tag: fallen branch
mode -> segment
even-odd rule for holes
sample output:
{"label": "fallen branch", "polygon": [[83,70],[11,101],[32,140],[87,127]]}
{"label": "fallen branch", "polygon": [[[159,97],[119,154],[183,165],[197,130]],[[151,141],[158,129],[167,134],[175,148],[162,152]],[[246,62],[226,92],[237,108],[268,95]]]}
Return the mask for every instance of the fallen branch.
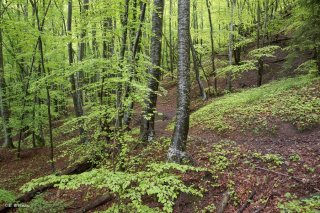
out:
{"label": "fallen branch", "polygon": [[249,196],[247,200],[241,207],[237,212],[237,213],[241,213],[247,208],[248,208],[251,203],[251,202],[254,197],[256,193],[256,190],[253,190]]}
{"label": "fallen branch", "polygon": [[228,204],[230,199],[230,195],[229,191],[227,191],[223,194],[223,198],[221,203],[218,209],[217,208],[217,213],[223,213]]}
{"label": "fallen branch", "polygon": [[84,207],[77,211],[74,212],[76,213],[84,213],[89,211],[95,208],[108,202],[112,200],[112,198],[111,194],[107,193],[107,194],[97,198],[90,202]]}
{"label": "fallen branch", "polygon": [[[53,188],[54,184],[52,183],[42,186],[40,186],[31,191],[25,193],[17,198],[16,199],[13,203],[25,203],[31,201],[37,194],[42,193],[51,188]],[[65,171],[58,174],[58,176],[63,175],[67,175],[78,174],[86,171],[92,167],[92,163],[85,161],[85,162],[78,164]],[[9,211],[15,205],[5,205],[7,206],[0,207],[0,213],[4,213]]]}
{"label": "fallen branch", "polygon": [[266,202],[265,205],[264,205],[253,212],[254,213],[259,213],[263,211],[266,207],[270,199],[273,195],[274,194],[270,194],[268,197]]}
{"label": "fallen branch", "polygon": [[286,174],[279,172],[278,172],[268,169],[260,167],[255,167],[255,168],[260,170],[269,172],[282,176],[288,177],[300,183],[303,183],[303,185],[306,181],[302,179]]}

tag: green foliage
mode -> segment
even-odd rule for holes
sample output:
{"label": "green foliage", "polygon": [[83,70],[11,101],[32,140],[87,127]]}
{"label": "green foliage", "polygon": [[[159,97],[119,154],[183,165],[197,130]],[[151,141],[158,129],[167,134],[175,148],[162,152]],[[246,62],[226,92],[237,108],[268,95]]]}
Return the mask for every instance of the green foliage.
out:
{"label": "green foliage", "polygon": [[290,201],[281,203],[278,204],[278,207],[281,213],[297,213],[295,212],[312,213],[317,212],[319,211],[320,201],[320,196],[318,195],[313,196],[309,198],[301,199],[297,199],[297,197],[292,195],[289,192],[288,194],[287,192],[286,197],[293,200]]}
{"label": "green foliage", "polygon": [[64,202],[60,201],[47,201],[40,195],[38,195],[29,203],[24,207],[18,208],[18,213],[32,213],[39,212],[56,213],[63,212],[67,205]]}
{"label": "green foliage", "polygon": [[256,152],[254,152],[253,154],[252,152],[252,157],[254,157],[254,158],[262,160],[262,162],[273,164],[277,166],[279,166],[283,164],[284,162],[283,158],[280,155],[276,154],[269,153],[264,155],[260,153]]}
{"label": "green foliage", "polygon": [[291,78],[274,82],[259,88],[250,89],[239,93],[230,94],[216,100],[195,112],[191,116],[191,126],[199,125],[203,128],[212,130],[218,133],[224,133],[236,130],[250,130],[254,133],[266,132],[274,134],[278,123],[270,122],[276,118],[280,119],[284,122],[289,122],[297,127],[298,129],[303,130],[312,127],[320,122],[319,110],[320,106],[320,101],[316,91],[319,79],[308,75],[295,78]]}
{"label": "green foliage", "polygon": [[317,69],[316,60],[309,60],[303,63],[295,70],[297,73],[308,74],[308,73],[312,75],[315,75],[316,76],[318,71]]}
{"label": "green foliage", "polygon": [[16,197],[12,192],[2,189],[0,189],[0,202],[10,203],[15,201]]}
{"label": "green foliage", "polygon": [[77,189],[84,184],[96,188],[105,188],[117,196],[120,205],[117,208],[123,207],[123,203],[131,207],[133,211],[143,212],[146,207],[143,203],[143,196],[150,196],[154,198],[163,205],[163,211],[172,213],[174,202],[180,192],[182,192],[198,196],[201,196],[201,192],[193,187],[185,185],[177,174],[173,173],[173,171],[184,173],[188,171],[203,171],[204,169],[197,168],[189,166],[170,163],[165,163],[163,164],[152,164],[148,166],[146,171],[141,171],[133,173],[121,172],[116,172],[103,168],[97,169],[77,175],[65,176],[59,176],[51,175],[34,180],[22,187],[22,191],[29,191],[37,186],[52,183],[57,187],[61,189]]}
{"label": "green foliage", "polygon": [[240,154],[240,151],[238,147],[236,147],[234,142],[230,141],[220,141],[220,142],[213,145],[210,152],[208,153],[209,159],[210,165],[211,163],[211,167],[210,169],[212,174],[218,174],[224,172],[230,166],[235,163],[237,158]]}
{"label": "green foliage", "polygon": [[240,65],[230,65],[217,70],[218,76],[225,76],[229,73],[232,73],[233,78],[237,78],[238,76],[244,72],[254,70],[258,69],[257,68],[255,64],[255,61],[251,60],[246,60],[248,61],[242,61]]}
{"label": "green foliage", "polygon": [[301,158],[298,154],[293,154],[295,155],[291,155],[289,158],[291,161],[296,162],[301,160]]}
{"label": "green foliage", "polygon": [[274,55],[276,50],[281,49],[279,46],[275,46],[269,45],[271,46],[266,46],[261,48],[255,49],[250,52],[249,55],[250,56],[255,59],[265,58],[270,57],[275,57],[275,55]]}

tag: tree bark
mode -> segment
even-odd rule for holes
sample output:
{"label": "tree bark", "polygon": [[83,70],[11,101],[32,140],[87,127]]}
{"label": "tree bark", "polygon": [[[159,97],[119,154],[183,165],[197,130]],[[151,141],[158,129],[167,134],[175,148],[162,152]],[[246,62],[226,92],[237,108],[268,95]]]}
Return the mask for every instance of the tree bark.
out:
{"label": "tree bark", "polygon": [[10,126],[9,127],[10,110],[7,99],[6,85],[5,76],[4,64],[3,45],[3,37],[2,32],[3,34],[2,21],[2,0],[0,2],[0,13],[1,11],[0,22],[0,108],[3,126],[4,136],[4,142],[3,146],[9,148],[14,148],[14,146],[12,141],[11,132],[12,130]]}
{"label": "tree bark", "polygon": [[257,48],[260,48],[260,37],[261,21],[261,12],[260,1],[258,1],[257,10]]}
{"label": "tree bark", "polygon": [[[75,113],[78,118],[82,116],[83,116],[83,110],[81,98],[81,90],[79,90],[76,77],[75,74],[71,74],[70,77],[71,88],[72,92],[72,96]],[[68,0],[68,10],[67,27],[67,31],[71,37],[72,34],[72,11],[73,13],[72,6],[72,0]],[[73,64],[74,60],[73,47],[72,49],[72,44],[71,40],[68,44],[68,55],[69,63],[70,67]],[[82,126],[82,122],[79,122],[79,126],[80,140],[85,140],[81,138],[85,138],[84,135],[84,129]]]}
{"label": "tree bark", "polygon": [[318,75],[320,75],[320,46],[317,46],[316,49],[316,62],[318,70]]}
{"label": "tree bark", "polygon": [[[141,41],[142,27],[143,23],[145,19],[146,5],[148,4],[144,3],[143,4],[141,8],[140,21],[140,23],[136,33],[134,41],[132,45],[132,66],[130,69],[130,73],[129,84],[126,85],[125,95],[127,99],[128,98],[130,94],[132,89],[130,84],[134,78],[136,73],[136,63],[136,55],[139,49],[140,41]],[[133,109],[134,105],[135,104],[131,101],[129,104],[127,112],[125,113],[124,120],[124,125],[128,128],[131,121],[131,113]]]}
{"label": "tree bark", "polygon": [[[50,151],[50,160],[51,166],[53,173],[55,170],[54,162],[53,149],[53,132],[52,125],[51,106],[51,100],[49,86],[47,80],[46,83],[47,102],[48,120],[49,131]],[[45,64],[44,57],[43,44],[41,35],[43,30],[43,28],[41,25],[39,17],[38,10],[36,3],[37,2],[32,2],[33,6],[35,7],[38,30],[40,34],[40,35],[38,38],[40,57],[41,68],[43,73],[45,73]],[[50,0],[48,4],[47,8],[49,8],[51,4],[51,0]]]}
{"label": "tree bark", "polygon": [[200,92],[200,98],[201,96],[203,100],[205,100],[207,99],[207,95],[204,88],[203,84],[201,80],[199,68],[199,63],[200,65],[198,58],[197,59],[197,54],[192,42],[192,39],[190,39],[191,50],[193,61],[193,67],[195,72],[196,78],[196,80],[198,84]]}
{"label": "tree bark", "polygon": [[[125,2],[125,10],[122,19],[121,19],[123,30],[121,41],[120,56],[120,68],[122,68],[122,64],[124,60],[125,52],[127,45],[128,24],[129,12],[129,6],[130,0],[124,0]],[[116,124],[115,124],[118,129],[122,128],[123,113],[122,96],[123,92],[122,91],[123,87],[122,83],[118,83],[117,87],[116,96],[116,103],[117,113]],[[121,70],[118,74],[118,78],[121,79],[122,77],[122,72]]]}
{"label": "tree bark", "polygon": [[173,8],[172,4],[172,0],[170,0],[170,5],[169,9],[170,14],[169,27],[169,38],[170,48],[169,46],[170,50],[170,67],[171,77],[172,81],[174,79],[173,75],[173,71],[174,67],[173,65],[174,61],[173,63],[174,57],[173,46],[172,29],[172,12]]}
{"label": "tree bark", "polygon": [[264,69],[264,63],[262,58],[261,57],[258,61],[258,78],[257,85],[259,88],[262,84],[262,81]]}
{"label": "tree bark", "polygon": [[145,100],[146,106],[143,113],[141,128],[140,136],[143,141],[151,141],[154,139],[155,133],[154,125],[155,121],[155,114],[157,99],[157,93],[159,86],[159,81],[161,76],[161,72],[159,67],[161,62],[161,50],[162,46],[161,44],[162,34],[163,16],[164,4],[164,0],[154,0],[154,5],[156,9],[153,11],[152,20],[152,26],[151,49],[151,59],[152,67],[150,67],[148,72],[150,76],[148,80],[148,84],[149,92]]}
{"label": "tree bark", "polygon": [[212,73],[214,77],[214,89],[217,94],[217,84],[216,73],[215,60],[214,45],[213,28],[212,19],[211,15],[211,11],[210,7],[211,3],[210,4],[209,0],[206,0],[207,9],[208,11],[208,15],[210,27],[210,35],[211,51],[211,59],[212,69]]}
{"label": "tree bark", "polygon": [[[231,9],[230,18],[230,24],[229,41],[229,55],[228,53],[229,61],[229,65],[232,65],[233,63],[233,58],[234,34],[233,35],[234,25],[233,21],[234,17],[234,9],[236,2],[236,0],[231,0],[231,4],[230,9]],[[230,92],[232,88],[232,74],[233,73],[229,72],[227,74],[227,88]]]}
{"label": "tree bark", "polygon": [[190,94],[190,0],[179,0],[178,3],[178,68],[178,98],[177,105],[176,122],[172,139],[171,145],[168,152],[168,160],[175,162],[180,163],[185,156],[186,144],[189,128],[189,116]]}

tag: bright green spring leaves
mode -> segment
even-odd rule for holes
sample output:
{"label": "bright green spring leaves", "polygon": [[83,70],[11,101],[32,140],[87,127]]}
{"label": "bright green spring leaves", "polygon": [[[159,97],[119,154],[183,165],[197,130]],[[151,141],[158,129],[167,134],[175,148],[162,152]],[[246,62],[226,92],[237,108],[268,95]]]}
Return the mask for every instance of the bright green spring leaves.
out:
{"label": "bright green spring leaves", "polygon": [[80,186],[85,185],[91,186],[99,189],[106,188],[118,198],[120,202],[115,204],[111,209],[115,212],[123,210],[125,208],[126,210],[130,209],[133,211],[144,212],[148,209],[148,213],[152,210],[143,203],[143,196],[149,196],[154,197],[157,201],[163,205],[163,212],[173,212],[174,201],[180,192],[182,192],[198,196],[202,196],[200,190],[193,188],[195,187],[185,185],[177,173],[184,173],[188,171],[201,171],[201,169],[189,166],[170,163],[165,163],[163,164],[153,164],[149,165],[147,170],[133,173],[119,172],[114,172],[104,168],[97,169],[77,175],[63,176],[58,176],[52,175],[40,178],[25,185],[22,189],[24,191],[31,191],[34,187],[51,183],[61,189],[78,189]]}

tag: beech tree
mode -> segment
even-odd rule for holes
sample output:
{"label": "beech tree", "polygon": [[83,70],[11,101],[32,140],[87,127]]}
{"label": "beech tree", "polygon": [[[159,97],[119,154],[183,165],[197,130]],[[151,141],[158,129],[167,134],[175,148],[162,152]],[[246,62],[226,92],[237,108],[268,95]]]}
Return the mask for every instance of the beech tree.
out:
{"label": "beech tree", "polygon": [[154,0],[154,6],[155,8],[153,12],[152,19],[152,26],[151,49],[150,51],[151,55],[151,61],[152,67],[150,67],[148,72],[150,76],[148,80],[148,86],[149,90],[148,95],[145,102],[146,106],[143,114],[141,131],[140,136],[143,141],[153,141],[155,134],[154,124],[155,126],[155,115],[157,99],[157,94],[159,86],[159,82],[161,74],[160,68],[161,60],[161,50],[162,46],[161,44],[162,32],[163,18],[164,0]]}
{"label": "beech tree", "polygon": [[6,93],[6,87],[5,74],[4,65],[3,44],[3,36],[2,31],[3,33],[2,22],[2,16],[3,12],[2,7],[2,0],[0,2],[0,109],[2,120],[3,129],[4,135],[4,142],[3,146],[6,147],[10,148],[14,148],[11,135],[11,127],[9,126],[10,110],[8,104]]}
{"label": "beech tree", "polygon": [[179,162],[185,157],[186,145],[188,135],[189,127],[189,115],[190,93],[190,28],[190,0],[179,0],[178,3],[178,66],[178,95],[177,104],[176,121],[172,139],[171,145],[168,152],[168,158],[170,161]]}

